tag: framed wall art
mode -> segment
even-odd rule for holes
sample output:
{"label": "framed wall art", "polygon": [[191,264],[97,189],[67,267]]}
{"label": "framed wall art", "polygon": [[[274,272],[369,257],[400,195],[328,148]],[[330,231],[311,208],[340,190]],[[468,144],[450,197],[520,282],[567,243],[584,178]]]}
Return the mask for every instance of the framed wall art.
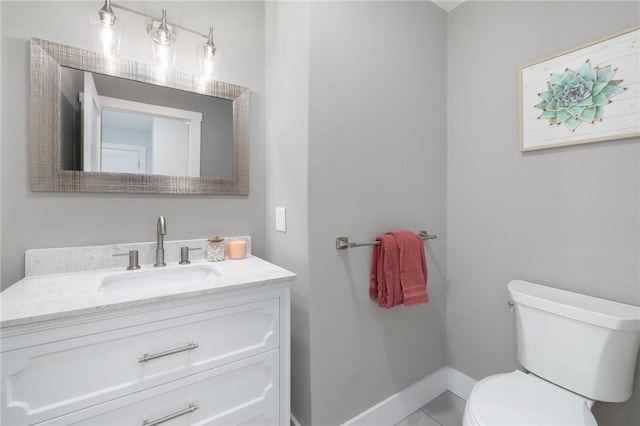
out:
{"label": "framed wall art", "polygon": [[521,67],[519,76],[520,94],[520,151],[525,151],[640,136],[640,26],[585,46]]}

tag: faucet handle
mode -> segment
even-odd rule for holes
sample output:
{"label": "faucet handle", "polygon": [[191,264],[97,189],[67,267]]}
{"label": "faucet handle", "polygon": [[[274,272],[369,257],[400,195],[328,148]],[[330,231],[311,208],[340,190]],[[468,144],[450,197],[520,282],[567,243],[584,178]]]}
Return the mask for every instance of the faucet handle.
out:
{"label": "faucet handle", "polygon": [[133,270],[140,269],[140,266],[138,260],[138,250],[132,250],[127,253],[125,253],[113,254],[114,258],[116,256],[129,256],[129,266],[128,264],[127,270]]}
{"label": "faucet handle", "polygon": [[181,259],[179,263],[180,264],[189,264],[191,263],[189,259],[189,252],[192,251],[197,250],[201,250],[201,248],[191,248],[186,246],[182,246],[184,247],[181,247]]}

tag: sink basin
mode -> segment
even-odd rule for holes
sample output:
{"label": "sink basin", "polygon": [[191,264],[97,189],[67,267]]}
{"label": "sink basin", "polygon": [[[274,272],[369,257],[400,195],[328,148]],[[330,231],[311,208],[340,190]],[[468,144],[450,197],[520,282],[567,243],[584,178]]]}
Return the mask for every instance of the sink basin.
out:
{"label": "sink basin", "polygon": [[206,265],[195,265],[181,266],[169,269],[159,268],[151,270],[128,272],[120,274],[107,276],[103,279],[99,289],[100,292],[109,292],[127,290],[136,290],[144,288],[163,286],[191,284],[203,283],[221,275],[213,266]]}

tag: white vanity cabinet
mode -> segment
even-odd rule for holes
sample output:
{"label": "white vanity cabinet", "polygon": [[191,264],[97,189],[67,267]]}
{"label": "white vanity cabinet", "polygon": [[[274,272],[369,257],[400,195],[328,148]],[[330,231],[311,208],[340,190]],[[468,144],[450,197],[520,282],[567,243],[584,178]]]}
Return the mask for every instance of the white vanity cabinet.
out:
{"label": "white vanity cabinet", "polygon": [[289,289],[284,286],[260,288],[165,301],[59,318],[2,328],[2,425],[142,425],[169,424],[289,425]]}

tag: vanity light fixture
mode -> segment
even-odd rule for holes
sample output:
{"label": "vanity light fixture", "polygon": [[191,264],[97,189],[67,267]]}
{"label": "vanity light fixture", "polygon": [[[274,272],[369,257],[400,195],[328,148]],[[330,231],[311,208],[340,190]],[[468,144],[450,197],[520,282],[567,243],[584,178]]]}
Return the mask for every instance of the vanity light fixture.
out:
{"label": "vanity light fixture", "polygon": [[173,45],[176,39],[176,35],[173,26],[168,24],[166,20],[166,10],[162,9],[162,17],[160,21],[153,19],[148,23],[147,32],[153,42],[153,53],[154,63],[161,66],[163,68],[168,68],[173,66],[175,61],[175,55]]}
{"label": "vanity light fixture", "polygon": [[206,43],[202,46],[198,46],[198,58],[200,74],[203,78],[207,79],[211,79],[213,77],[214,63],[214,59],[216,51],[215,45],[213,41],[213,27],[210,27],[208,39]]}
{"label": "vanity light fixture", "polygon": [[118,21],[112,8],[117,8],[148,18],[147,31],[153,43],[153,55],[156,62],[165,67],[172,65],[173,52],[172,47],[176,40],[178,29],[189,32],[207,39],[206,43],[202,46],[198,46],[198,59],[202,76],[211,79],[216,49],[213,39],[213,27],[211,27],[208,35],[190,29],[176,24],[167,23],[166,10],[162,9],[162,18],[157,18],[124,6],[114,3],[110,0],[105,0],[104,6],[98,11],[99,19],[103,27],[101,33],[107,36],[99,36],[102,47],[106,54],[116,53],[119,46],[119,29],[117,41],[114,45],[114,29]]}
{"label": "vanity light fixture", "polygon": [[162,46],[171,46],[175,41],[176,36],[172,25],[167,24],[166,17],[166,10],[163,9],[161,21],[155,20],[150,21],[147,28],[147,31],[153,41],[154,42]]}
{"label": "vanity light fixture", "polygon": [[112,26],[116,23],[116,18],[111,6],[111,0],[106,0],[104,5],[98,12],[101,22],[106,25]]}
{"label": "vanity light fixture", "polygon": [[117,20],[112,8],[112,4],[110,0],[106,0],[104,5],[98,12],[100,24],[97,34],[98,42],[104,53],[108,56],[118,54],[122,30],[122,24]]}

